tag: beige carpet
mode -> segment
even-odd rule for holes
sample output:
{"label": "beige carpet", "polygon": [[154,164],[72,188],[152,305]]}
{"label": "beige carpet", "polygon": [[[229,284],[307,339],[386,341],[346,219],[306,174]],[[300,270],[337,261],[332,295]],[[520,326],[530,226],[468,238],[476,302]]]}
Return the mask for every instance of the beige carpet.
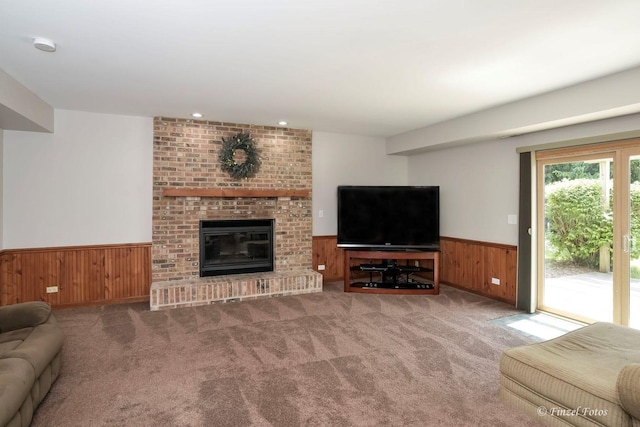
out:
{"label": "beige carpet", "polygon": [[539,426],[536,421],[501,403],[498,398],[498,358],[504,349],[529,342],[526,338],[488,321],[517,313],[508,305],[444,286],[439,296],[416,295],[408,296],[343,293],[339,283],[327,284],[323,293],[244,301],[150,313],[147,303],[59,310],[55,312],[66,336],[62,374],[34,417],[33,426],[393,426]]}

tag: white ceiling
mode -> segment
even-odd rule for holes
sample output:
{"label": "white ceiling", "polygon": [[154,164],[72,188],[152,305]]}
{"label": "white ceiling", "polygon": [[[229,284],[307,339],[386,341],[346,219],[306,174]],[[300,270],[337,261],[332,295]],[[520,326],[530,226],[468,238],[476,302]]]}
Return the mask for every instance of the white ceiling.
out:
{"label": "white ceiling", "polygon": [[[120,0],[98,1],[76,0],[1,0],[0,5],[0,67],[55,108],[141,116],[188,117],[193,110],[204,113],[205,119],[271,125],[286,119],[291,127],[368,135],[390,136],[512,101],[579,83],[640,65],[640,0],[393,0]],[[54,54],[36,50],[31,44],[34,37],[51,38],[59,48]]]}

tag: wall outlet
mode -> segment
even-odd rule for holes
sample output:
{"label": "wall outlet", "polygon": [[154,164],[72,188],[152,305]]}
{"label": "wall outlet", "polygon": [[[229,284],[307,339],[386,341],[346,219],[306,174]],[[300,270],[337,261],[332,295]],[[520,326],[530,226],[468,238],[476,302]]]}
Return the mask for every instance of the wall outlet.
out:
{"label": "wall outlet", "polygon": [[58,291],[58,286],[51,286],[46,288],[46,293],[57,293]]}
{"label": "wall outlet", "polygon": [[323,265],[318,265],[318,270],[321,271],[325,270],[325,265],[321,264]]}
{"label": "wall outlet", "polygon": [[319,210],[318,215],[319,218],[323,218],[324,216],[324,212],[323,210]]}
{"label": "wall outlet", "polygon": [[500,279],[496,278],[492,278],[491,281],[492,284],[496,285],[500,285]]}

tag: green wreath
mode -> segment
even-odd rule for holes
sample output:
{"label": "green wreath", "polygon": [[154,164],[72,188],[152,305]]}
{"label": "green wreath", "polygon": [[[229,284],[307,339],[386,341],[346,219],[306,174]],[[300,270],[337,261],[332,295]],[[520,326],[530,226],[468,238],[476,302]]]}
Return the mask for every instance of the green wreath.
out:
{"label": "green wreath", "polygon": [[[255,175],[259,170],[261,163],[261,159],[254,140],[246,133],[239,133],[227,139],[222,138],[223,144],[219,156],[222,166],[222,170],[230,174],[232,178],[238,180],[243,179],[247,179]],[[246,154],[246,160],[242,163],[237,163],[234,158],[236,150],[243,150]]]}

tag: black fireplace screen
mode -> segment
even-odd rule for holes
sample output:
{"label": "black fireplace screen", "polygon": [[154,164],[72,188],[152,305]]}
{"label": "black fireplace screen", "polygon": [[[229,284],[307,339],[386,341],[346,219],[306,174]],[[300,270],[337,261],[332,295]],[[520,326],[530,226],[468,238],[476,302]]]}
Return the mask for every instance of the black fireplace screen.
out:
{"label": "black fireplace screen", "polygon": [[274,219],[261,219],[257,220],[200,220],[200,277],[206,276],[273,271],[274,251],[273,247],[274,239]]}

